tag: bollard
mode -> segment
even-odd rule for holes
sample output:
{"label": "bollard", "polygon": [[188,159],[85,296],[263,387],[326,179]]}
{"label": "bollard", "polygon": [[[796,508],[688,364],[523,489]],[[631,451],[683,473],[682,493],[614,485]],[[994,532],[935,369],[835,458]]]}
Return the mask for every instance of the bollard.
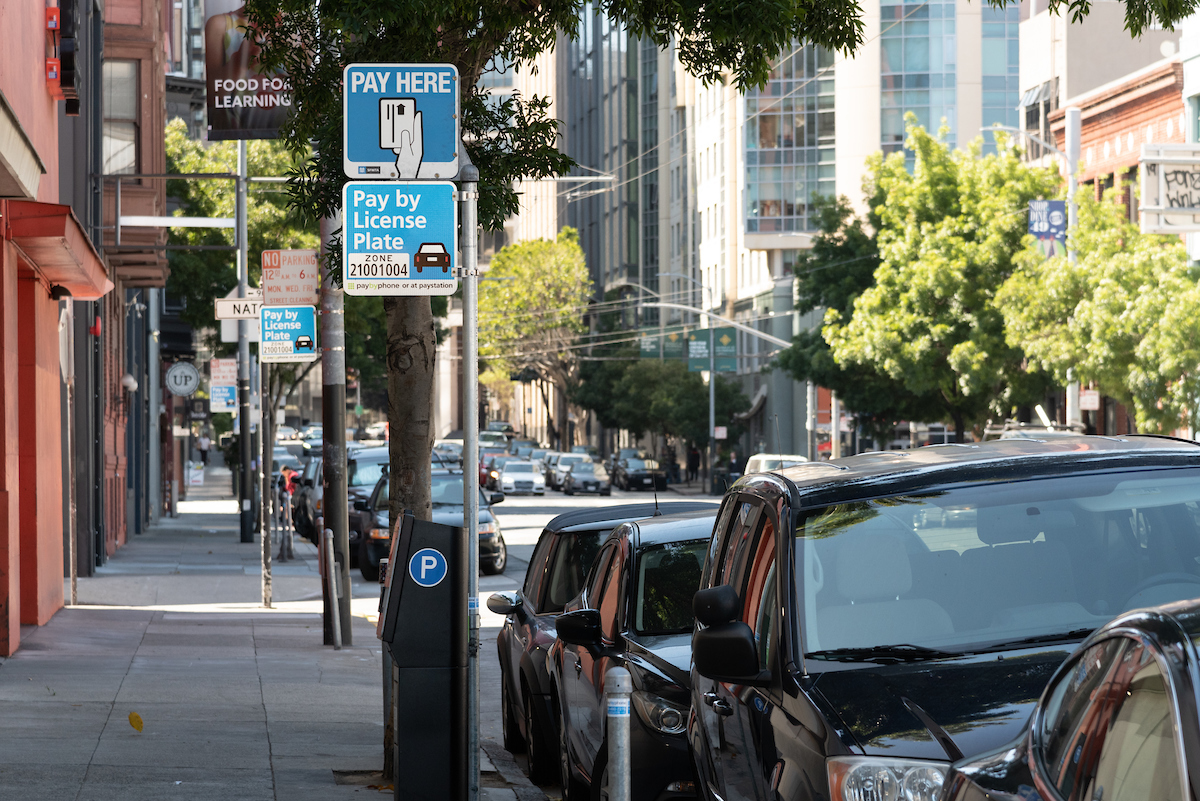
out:
{"label": "bollard", "polygon": [[326,573],[326,579],[329,589],[333,630],[333,643],[335,650],[342,650],[342,640],[338,585],[336,580],[337,576],[337,569],[335,564],[333,542],[333,530],[326,528],[323,534],[323,548]]}
{"label": "bollard", "polygon": [[605,690],[607,706],[608,740],[608,759],[607,772],[609,801],[630,801],[631,785],[630,734],[630,714],[632,681],[628,670],[622,667],[613,667],[605,673]]}

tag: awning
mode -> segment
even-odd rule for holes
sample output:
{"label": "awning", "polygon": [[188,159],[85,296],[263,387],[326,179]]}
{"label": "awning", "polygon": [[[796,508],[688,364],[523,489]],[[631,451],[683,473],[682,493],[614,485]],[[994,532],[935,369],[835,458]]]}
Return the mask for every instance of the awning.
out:
{"label": "awning", "polygon": [[114,288],[104,263],[69,206],[21,200],[0,201],[4,237],[14,242],[31,262],[33,267],[51,283],[65,287],[76,300],[96,300]]}
{"label": "awning", "polygon": [[733,417],[737,420],[747,420],[753,417],[760,412],[765,404],[768,392],[768,388],[766,384],[762,384],[756,391],[751,401],[751,406],[746,412],[733,414]]}

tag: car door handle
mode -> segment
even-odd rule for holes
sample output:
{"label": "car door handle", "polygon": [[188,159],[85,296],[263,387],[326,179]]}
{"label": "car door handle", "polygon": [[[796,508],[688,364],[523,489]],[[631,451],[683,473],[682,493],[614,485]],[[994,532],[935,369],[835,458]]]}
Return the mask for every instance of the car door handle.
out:
{"label": "car door handle", "polygon": [[731,705],[727,702],[723,700],[714,692],[707,692],[703,694],[703,701],[714,709],[713,710],[719,715],[726,716],[731,715],[733,711]]}
{"label": "car door handle", "polygon": [[575,669],[577,676],[582,673],[582,666],[581,662],[577,661],[575,664]]}

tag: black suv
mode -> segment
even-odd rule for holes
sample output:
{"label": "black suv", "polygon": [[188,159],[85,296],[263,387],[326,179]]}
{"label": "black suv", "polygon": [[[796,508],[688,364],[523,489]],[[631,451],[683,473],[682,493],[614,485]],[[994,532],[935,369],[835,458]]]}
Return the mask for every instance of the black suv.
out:
{"label": "black suv", "polygon": [[555,516],[546,526],[538,540],[529,563],[523,586],[518,590],[492,594],[487,603],[492,612],[508,616],[496,639],[501,673],[501,703],[504,745],[511,752],[526,750],[531,778],[544,784],[558,777],[556,720],[552,712],[545,658],[556,637],[555,618],[583,588],[585,577],[605,537],[619,524],[652,517],[658,512],[669,514],[696,510],[715,514],[718,505],[708,502],[682,501],[620,505],[574,511]]}
{"label": "black suv", "polygon": [[693,639],[691,746],[702,791],[708,799],[937,799],[950,762],[1001,747],[1020,733],[1048,679],[1081,640],[1120,611],[1200,596],[1200,449],[1192,442],[1134,436],[1118,439],[1080,436],[1049,441],[1011,440],[860,455],[838,461],[810,463],[741,479],[725,494],[694,606],[699,625]]}

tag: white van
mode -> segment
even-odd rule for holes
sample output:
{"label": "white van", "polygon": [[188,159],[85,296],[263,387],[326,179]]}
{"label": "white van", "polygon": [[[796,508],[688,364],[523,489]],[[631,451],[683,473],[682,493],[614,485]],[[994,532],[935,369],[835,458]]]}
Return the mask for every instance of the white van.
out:
{"label": "white van", "polygon": [[809,461],[806,457],[798,455],[787,455],[763,453],[758,453],[749,458],[745,465],[744,472],[746,474],[765,472],[777,470],[803,463]]}

